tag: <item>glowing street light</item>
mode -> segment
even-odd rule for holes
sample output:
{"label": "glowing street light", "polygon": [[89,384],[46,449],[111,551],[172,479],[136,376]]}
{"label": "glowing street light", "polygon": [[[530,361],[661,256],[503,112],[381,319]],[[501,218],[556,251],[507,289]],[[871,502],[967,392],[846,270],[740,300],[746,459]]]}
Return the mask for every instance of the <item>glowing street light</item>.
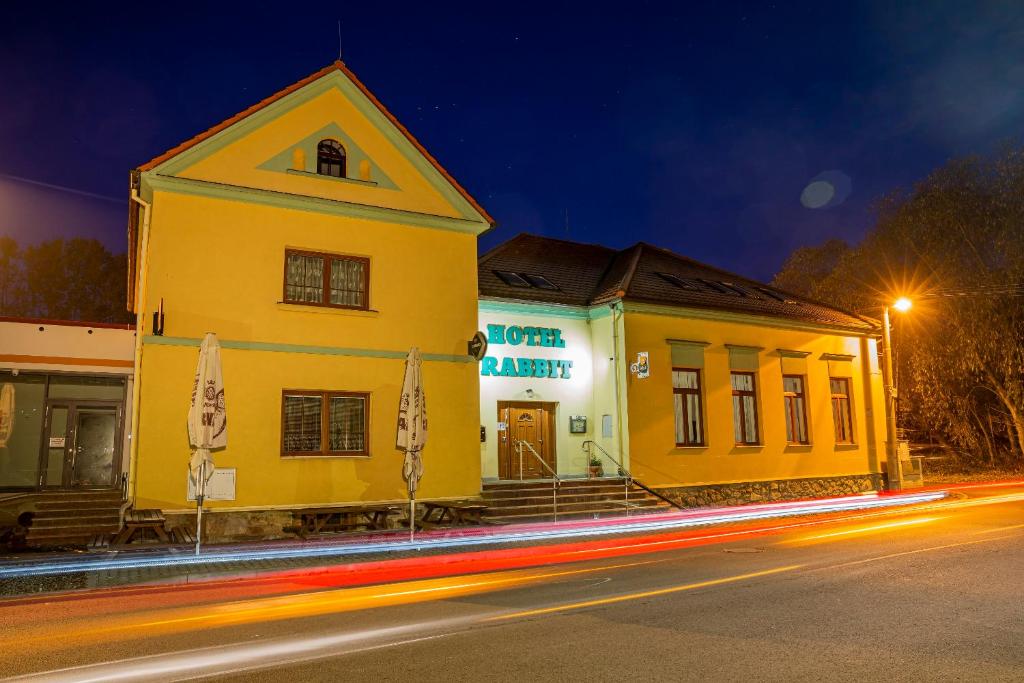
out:
{"label": "glowing street light", "polygon": [[909,298],[905,297],[899,297],[893,304],[893,308],[898,311],[903,312],[907,312],[912,308],[913,302]]}

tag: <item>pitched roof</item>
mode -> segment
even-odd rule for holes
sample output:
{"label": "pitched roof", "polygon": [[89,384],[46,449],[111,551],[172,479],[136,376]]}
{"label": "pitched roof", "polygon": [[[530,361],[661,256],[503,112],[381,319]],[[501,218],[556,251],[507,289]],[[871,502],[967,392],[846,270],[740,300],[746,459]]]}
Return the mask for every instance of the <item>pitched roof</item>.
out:
{"label": "pitched roof", "polygon": [[[522,233],[479,258],[479,296],[521,301],[586,306],[606,303],[619,299],[660,305],[711,309],[776,317],[867,332],[877,326],[873,321],[682,256],[666,249],[641,242],[622,250]],[[558,290],[508,285],[496,271],[545,276]]]}
{"label": "pitched roof", "polygon": [[492,227],[497,224],[486,211],[441,165],[423,146],[386,108],[344,63],[340,60],[290,85],[246,109],[200,133],[138,167],[137,171],[147,171],[152,169],[261,110],[288,95],[335,71],[343,73],[431,164],[466,200]]}

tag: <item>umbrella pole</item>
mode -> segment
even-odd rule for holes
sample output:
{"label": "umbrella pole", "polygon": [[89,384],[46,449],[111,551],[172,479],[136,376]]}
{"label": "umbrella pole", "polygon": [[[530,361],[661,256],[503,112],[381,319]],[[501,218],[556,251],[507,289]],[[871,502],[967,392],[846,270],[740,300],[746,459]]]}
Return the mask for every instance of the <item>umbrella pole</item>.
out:
{"label": "umbrella pole", "polygon": [[203,495],[205,492],[205,460],[201,465],[199,477],[197,481],[196,493],[197,507],[197,528],[195,548],[195,555],[198,556],[200,551],[202,515]]}
{"label": "umbrella pole", "polygon": [[414,542],[415,520],[415,493],[413,492],[410,499],[410,542]]}

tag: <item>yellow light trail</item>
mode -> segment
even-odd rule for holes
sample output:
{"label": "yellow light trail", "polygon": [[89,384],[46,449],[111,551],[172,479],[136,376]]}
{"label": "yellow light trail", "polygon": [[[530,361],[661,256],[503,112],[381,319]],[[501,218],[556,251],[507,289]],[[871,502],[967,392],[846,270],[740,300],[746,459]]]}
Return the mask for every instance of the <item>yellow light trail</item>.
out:
{"label": "yellow light trail", "polygon": [[930,523],[937,521],[945,517],[925,517],[850,528],[838,531],[819,534],[801,536],[796,538],[779,541],[776,545],[805,545],[817,542],[827,542],[833,540],[841,540],[852,536],[889,531],[893,529]]}
{"label": "yellow light trail", "polygon": [[[99,620],[87,617],[61,628],[68,642],[107,640],[112,637],[133,638],[205,628],[213,628],[361,610],[444,599],[527,585],[552,579],[663,562],[668,559],[659,559],[556,571],[518,570],[487,574],[419,580],[396,584],[349,588],[238,601],[207,606],[179,608]],[[37,629],[11,629],[0,634],[0,649],[31,644],[61,647],[61,642],[53,642],[52,631],[43,626]],[[161,613],[166,616],[153,618]]]}
{"label": "yellow light trail", "polygon": [[792,571],[803,567],[803,565],[792,565],[767,570],[666,588],[580,602],[519,612],[488,618],[484,621],[497,621],[541,615],[617,603],[721,585]]}

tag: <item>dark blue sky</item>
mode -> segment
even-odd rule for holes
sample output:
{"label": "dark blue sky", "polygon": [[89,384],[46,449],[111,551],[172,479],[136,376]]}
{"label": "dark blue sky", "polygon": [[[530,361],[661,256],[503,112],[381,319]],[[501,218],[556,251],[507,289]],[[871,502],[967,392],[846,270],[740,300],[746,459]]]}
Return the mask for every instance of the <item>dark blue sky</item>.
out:
{"label": "dark blue sky", "polygon": [[[627,2],[602,10],[599,4],[517,3],[306,3],[226,6],[194,11],[163,3],[150,10],[129,5],[101,11],[38,3],[39,11],[5,8],[0,33],[0,230],[26,243],[55,235],[95,236],[123,251],[128,170],[332,61],[337,55],[336,21],[341,18],[345,62],[499,221],[501,227],[482,241],[485,249],[523,230],[564,237],[567,210],[570,238],[622,247],[642,239],[757,278],[770,278],[793,247],[839,237],[857,241],[871,223],[870,205],[879,195],[910,184],[953,155],[989,151],[995,144],[1018,137],[1024,120],[1024,11],[1016,3],[934,2],[682,3]],[[29,184],[18,178],[74,189],[77,194]]]}

